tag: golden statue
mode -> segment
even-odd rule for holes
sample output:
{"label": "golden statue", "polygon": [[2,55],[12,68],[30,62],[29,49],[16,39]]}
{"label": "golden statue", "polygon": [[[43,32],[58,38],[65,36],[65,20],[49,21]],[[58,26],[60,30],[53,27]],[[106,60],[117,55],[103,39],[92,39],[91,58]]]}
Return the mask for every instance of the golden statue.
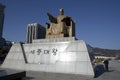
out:
{"label": "golden statue", "polygon": [[60,9],[60,15],[57,17],[52,16],[50,13],[47,13],[48,16],[51,23],[52,24],[46,23],[46,38],[54,38],[67,37],[71,37],[75,36],[75,24],[72,20],[71,18],[72,17],[64,16],[64,10],[62,9]]}

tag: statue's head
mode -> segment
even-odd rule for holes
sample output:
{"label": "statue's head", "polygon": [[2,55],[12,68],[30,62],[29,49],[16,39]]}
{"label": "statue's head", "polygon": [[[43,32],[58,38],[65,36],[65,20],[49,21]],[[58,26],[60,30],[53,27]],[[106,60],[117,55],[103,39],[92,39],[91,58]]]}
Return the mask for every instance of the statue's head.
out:
{"label": "statue's head", "polygon": [[62,8],[58,11],[60,11],[60,15],[64,15],[64,10]]}

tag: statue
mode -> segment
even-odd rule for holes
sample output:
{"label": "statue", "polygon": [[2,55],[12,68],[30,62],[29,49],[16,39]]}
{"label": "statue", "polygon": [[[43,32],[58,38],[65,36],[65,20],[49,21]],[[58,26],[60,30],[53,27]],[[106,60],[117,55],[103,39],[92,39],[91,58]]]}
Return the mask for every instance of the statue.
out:
{"label": "statue", "polygon": [[57,23],[57,19],[53,17],[50,13],[47,13],[47,14],[49,18],[50,22],[55,23]]}
{"label": "statue", "polygon": [[46,38],[54,38],[67,37],[71,37],[75,36],[75,25],[71,18],[72,17],[65,16],[64,14],[64,10],[62,9],[60,9],[60,15],[57,17],[52,16],[50,13],[47,13],[48,16],[51,23],[49,24],[50,23],[46,23]]}

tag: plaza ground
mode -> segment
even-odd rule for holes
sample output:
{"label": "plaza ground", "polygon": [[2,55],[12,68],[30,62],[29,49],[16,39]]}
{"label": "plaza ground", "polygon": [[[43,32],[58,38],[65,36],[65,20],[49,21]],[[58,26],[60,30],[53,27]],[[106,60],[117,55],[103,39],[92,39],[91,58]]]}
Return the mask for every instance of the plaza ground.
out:
{"label": "plaza ground", "polygon": [[41,72],[43,73],[37,72],[27,72],[27,76],[26,80],[120,80],[120,62],[115,60],[111,60],[109,63],[109,72],[104,72],[95,78],[92,78],[88,76],[76,75],[68,74],[64,74],[56,73],[58,74],[54,73],[49,73]]}
{"label": "plaza ground", "polygon": [[113,61],[110,61],[109,68],[109,72],[104,72],[103,74],[93,80],[120,80],[120,62],[115,60],[111,60]]}
{"label": "plaza ground", "polygon": [[53,73],[39,72],[35,72],[31,71],[33,72],[30,71],[26,72],[26,78],[23,79],[26,80],[120,80],[120,62],[116,60],[111,60],[109,66],[109,72],[104,72],[100,73],[100,75],[99,73],[100,72],[102,68],[97,70],[99,71],[98,72],[97,74],[99,74],[99,75],[95,78],[91,78],[90,76],[77,75],[69,74]]}

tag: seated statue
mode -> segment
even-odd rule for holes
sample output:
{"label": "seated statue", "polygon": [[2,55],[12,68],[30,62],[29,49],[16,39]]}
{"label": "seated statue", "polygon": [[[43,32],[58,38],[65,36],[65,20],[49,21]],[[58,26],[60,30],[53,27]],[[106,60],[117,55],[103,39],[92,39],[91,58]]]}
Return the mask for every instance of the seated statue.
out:
{"label": "seated statue", "polygon": [[52,16],[50,13],[47,13],[48,16],[51,23],[52,24],[46,23],[46,38],[55,38],[66,37],[70,37],[75,36],[74,32],[76,32],[71,30],[75,30],[74,27],[74,23],[70,17],[66,16],[64,16],[64,13],[63,9],[60,9],[60,15],[57,17]]}

